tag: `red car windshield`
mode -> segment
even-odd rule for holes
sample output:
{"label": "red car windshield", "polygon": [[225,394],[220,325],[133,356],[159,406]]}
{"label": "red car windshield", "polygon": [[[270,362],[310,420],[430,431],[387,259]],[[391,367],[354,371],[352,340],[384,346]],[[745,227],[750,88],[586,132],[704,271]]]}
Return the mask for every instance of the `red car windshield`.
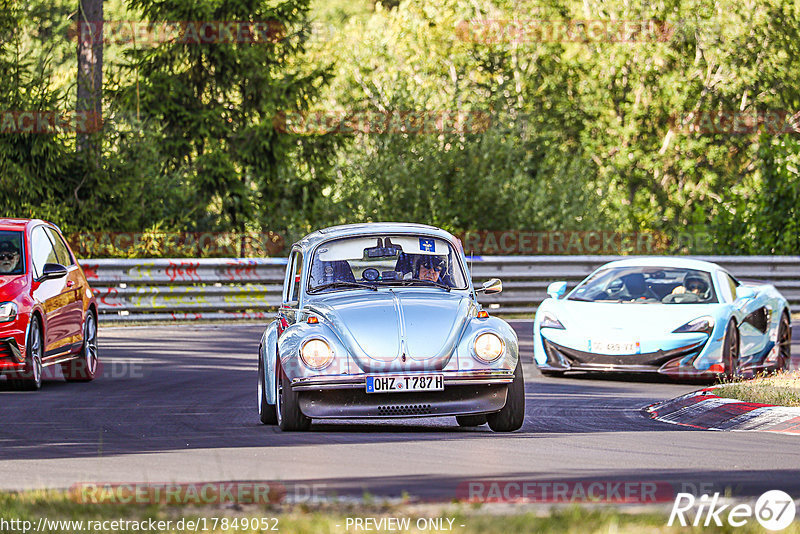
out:
{"label": "red car windshield", "polygon": [[0,231],[0,276],[11,275],[18,275],[24,273],[23,239],[22,232],[18,231]]}

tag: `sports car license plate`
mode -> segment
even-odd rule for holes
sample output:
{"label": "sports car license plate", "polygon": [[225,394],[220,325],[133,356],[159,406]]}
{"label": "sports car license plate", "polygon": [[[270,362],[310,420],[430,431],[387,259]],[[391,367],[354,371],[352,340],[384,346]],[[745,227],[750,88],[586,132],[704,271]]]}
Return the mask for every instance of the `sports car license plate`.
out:
{"label": "sports car license plate", "polygon": [[392,376],[366,376],[366,393],[384,393],[426,391],[440,391],[444,389],[443,379],[443,375],[396,375]]}
{"label": "sports car license plate", "polygon": [[632,341],[618,342],[620,341],[594,340],[589,340],[588,347],[588,352],[598,354],[616,355],[635,354],[640,354],[641,350],[640,343]]}

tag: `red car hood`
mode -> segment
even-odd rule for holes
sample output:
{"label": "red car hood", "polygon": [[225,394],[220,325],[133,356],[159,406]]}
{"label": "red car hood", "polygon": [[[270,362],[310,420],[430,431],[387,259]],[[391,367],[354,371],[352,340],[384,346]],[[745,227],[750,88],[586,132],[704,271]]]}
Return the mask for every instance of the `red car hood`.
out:
{"label": "red car hood", "polygon": [[23,292],[26,286],[26,282],[25,275],[0,275],[0,302],[4,302],[14,300],[22,292]]}

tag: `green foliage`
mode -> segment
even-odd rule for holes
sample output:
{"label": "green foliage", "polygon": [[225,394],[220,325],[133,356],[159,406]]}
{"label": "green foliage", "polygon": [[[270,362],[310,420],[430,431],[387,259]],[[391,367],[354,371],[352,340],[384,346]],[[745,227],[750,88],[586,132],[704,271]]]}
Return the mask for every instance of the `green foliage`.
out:
{"label": "green foliage", "polygon": [[[696,131],[696,114],[800,111],[800,4],[778,0],[750,0],[745,9],[735,0],[656,0],[640,3],[623,0],[420,0],[399,2],[294,0],[112,0],[105,7],[109,20],[180,21],[280,21],[286,32],[267,42],[199,44],[176,42],[139,45],[111,42],[105,46],[104,128],[98,135],[102,147],[100,160],[88,160],[74,151],[74,134],[0,134],[0,215],[46,217],[73,230],[282,232],[290,240],[322,225],[369,220],[400,220],[430,223],[452,230],[611,230],[675,235],[689,232],[711,234],[713,251],[688,246],[682,251],[753,254],[800,254],[800,138],[797,131],[772,131],[767,124],[743,133]],[[35,0],[0,11],[0,110],[69,110],[74,107],[75,43],[69,34],[75,7],[67,0]],[[482,39],[467,29],[509,20],[528,26],[536,21],[592,20],[668,21],[667,31],[651,39]],[[393,125],[389,130],[319,135],[275,128],[282,114],[317,112],[375,113]],[[401,129],[407,112],[452,118],[456,113],[489,118],[476,129],[419,133]]]}
{"label": "green foliage", "polygon": [[[151,21],[228,21],[275,22],[285,27],[285,34],[256,42],[224,42],[205,45],[183,41],[161,43],[157,46],[130,51],[116,90],[111,92],[112,98],[123,113],[140,116],[158,125],[158,150],[163,162],[159,172],[177,176],[188,197],[184,224],[194,227],[243,230],[252,224],[284,229],[293,220],[285,215],[308,209],[324,183],[316,169],[327,162],[330,143],[326,140],[299,140],[287,135],[280,135],[273,127],[273,119],[279,112],[305,109],[329,76],[328,68],[303,62],[305,33],[296,31],[303,27],[308,7],[304,1],[275,3],[262,0],[219,1],[207,0],[188,3],[181,0],[154,2],[150,0],[130,0],[129,5]],[[305,156],[302,166],[293,164],[295,154]]]}

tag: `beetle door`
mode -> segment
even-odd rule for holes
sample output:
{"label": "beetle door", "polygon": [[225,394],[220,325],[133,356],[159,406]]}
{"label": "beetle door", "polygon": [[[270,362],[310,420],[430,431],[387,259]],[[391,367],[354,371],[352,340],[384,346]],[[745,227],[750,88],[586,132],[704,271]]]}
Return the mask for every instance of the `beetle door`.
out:
{"label": "beetle door", "polygon": [[294,250],[290,256],[288,264],[284,286],[283,301],[280,312],[281,325],[285,322],[287,326],[296,322],[297,318],[297,310],[299,306],[299,299],[301,290],[302,270],[303,256],[299,250]]}

